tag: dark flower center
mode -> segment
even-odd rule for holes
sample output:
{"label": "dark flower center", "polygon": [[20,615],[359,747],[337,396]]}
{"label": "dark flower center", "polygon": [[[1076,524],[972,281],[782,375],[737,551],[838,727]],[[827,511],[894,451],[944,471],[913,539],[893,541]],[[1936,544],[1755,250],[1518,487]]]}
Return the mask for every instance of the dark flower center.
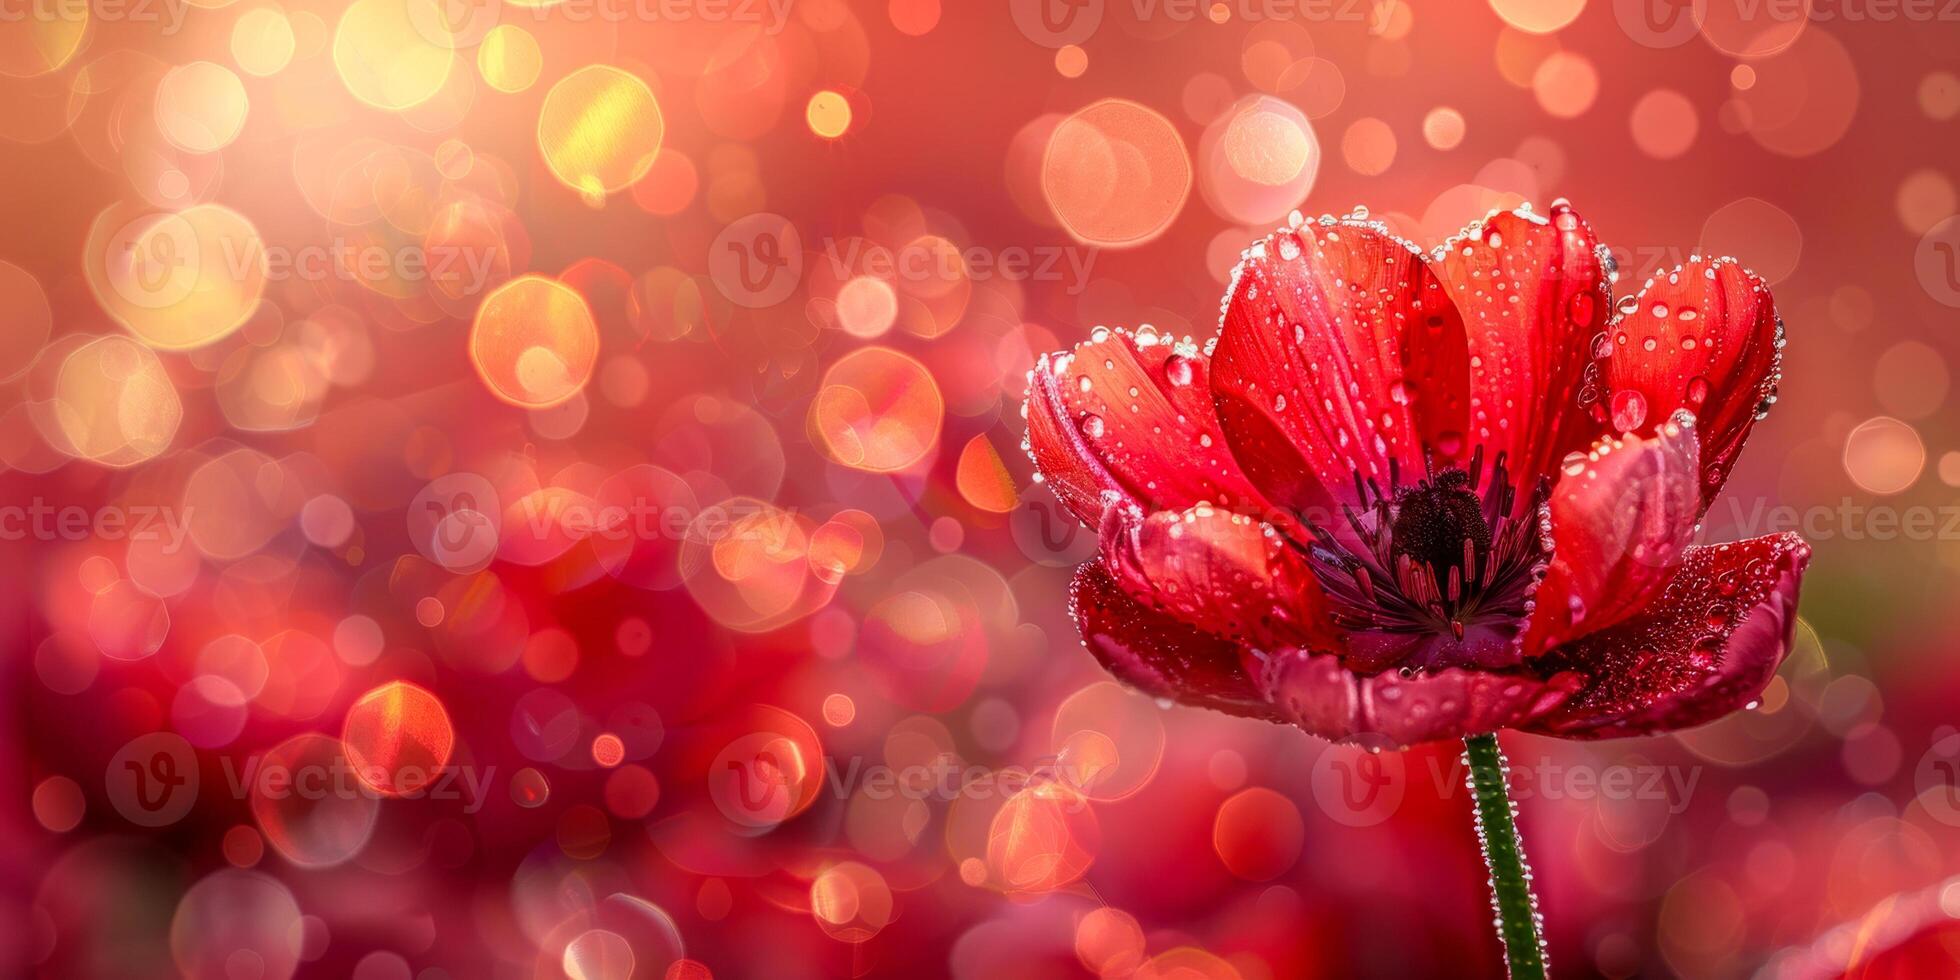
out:
{"label": "dark flower center", "polygon": [[1396,490],[1391,538],[1394,552],[1428,564],[1434,573],[1446,576],[1452,566],[1474,567],[1475,559],[1489,554],[1491,539],[1490,527],[1483,515],[1483,501],[1470,487],[1469,475],[1454,467],[1414,485]]}
{"label": "dark flower center", "polygon": [[1520,510],[1501,452],[1486,472],[1481,448],[1464,468],[1448,467],[1405,485],[1393,466],[1386,492],[1372,481],[1356,480],[1361,505],[1346,508],[1347,534],[1316,527],[1313,570],[1329,600],[1331,617],[1347,633],[1349,666],[1364,673],[1398,667],[1406,671],[1468,665],[1490,668],[1514,667],[1518,658],[1514,643],[1525,617],[1528,593],[1542,573],[1547,555],[1540,529],[1546,490],[1541,480],[1528,506]]}

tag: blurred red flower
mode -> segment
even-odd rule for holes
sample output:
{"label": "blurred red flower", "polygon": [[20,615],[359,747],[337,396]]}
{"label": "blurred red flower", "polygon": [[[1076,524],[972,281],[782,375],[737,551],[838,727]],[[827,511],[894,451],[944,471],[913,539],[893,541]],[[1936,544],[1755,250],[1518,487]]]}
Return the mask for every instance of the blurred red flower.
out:
{"label": "blurred red flower", "polygon": [[1154,332],[1100,329],[1072,352],[1043,357],[1030,378],[1028,448],[1041,474],[1075,515],[1099,529],[1100,555],[1076,574],[1072,603],[1086,646],[1118,677],[1160,698],[1293,724],[1329,739],[1360,737],[1399,746],[1510,727],[1577,739],[1654,732],[1712,721],[1758,696],[1789,649],[1807,544],[1793,533],[1706,546],[1691,541],[1750,429],[1775,398],[1783,330],[1764,281],[1731,260],[1695,257],[1613,307],[1611,259],[1583,220],[1561,201],[1547,213],[1496,212],[1427,256],[1361,214],[1292,225],[1251,246],[1232,278],[1217,339],[1203,347]]}

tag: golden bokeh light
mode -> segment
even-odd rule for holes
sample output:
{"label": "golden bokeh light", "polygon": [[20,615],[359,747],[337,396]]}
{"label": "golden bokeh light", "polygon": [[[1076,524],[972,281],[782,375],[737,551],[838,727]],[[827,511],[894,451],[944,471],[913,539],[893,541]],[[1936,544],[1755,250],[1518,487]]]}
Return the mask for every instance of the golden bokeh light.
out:
{"label": "golden bokeh light", "polygon": [[598,358],[599,334],[590,309],[581,295],[564,284],[534,274],[511,280],[485,297],[478,309],[469,334],[469,355],[481,378],[496,397],[515,405],[534,409],[551,407],[569,400],[583,388],[591,376]]}
{"label": "golden bokeh light", "polygon": [[898,312],[898,299],[896,291],[888,281],[874,276],[864,275],[847,280],[839,289],[836,301],[837,322],[840,327],[853,336],[869,339],[883,335],[892,327]]}
{"label": "golden bokeh light", "polygon": [[499,24],[486,33],[479,45],[477,56],[478,69],[486,83],[493,89],[507,94],[525,91],[535,83],[542,68],[542,56],[539,44],[533,35],[517,25]]}
{"label": "golden bokeh light", "polygon": [[939,386],[930,372],[915,359],[887,347],[866,347],[846,355],[830,367],[811,407],[810,423],[820,445],[841,465],[871,472],[895,472],[918,464],[937,444],[945,408]]}
{"label": "golden bokeh light", "polygon": [[51,407],[58,434],[56,448],[72,456],[110,467],[130,467],[153,458],[168,448],[183,418],[183,407],[175,387],[157,354],[137,342],[118,336],[107,336],[83,343],[66,356],[57,373]]}
{"label": "golden bokeh light", "polygon": [[1533,34],[1548,34],[1569,26],[1580,14],[1586,5],[1586,0],[1489,0],[1490,6],[1503,21],[1519,30]]}
{"label": "golden bokeh light", "polygon": [[1185,144],[1170,121],[1153,109],[1119,98],[1094,103],[1061,121],[1050,136],[1042,163],[1040,187],[1057,220],[1081,242],[1108,247],[1136,246],[1159,236],[1183,208],[1192,184],[1192,166]]}
{"label": "golden bokeh light", "polygon": [[245,122],[249,103],[243,84],[230,70],[209,61],[198,61],[172,69],[163,78],[157,90],[155,106],[156,123],[159,131],[171,144],[192,153],[209,153],[223,148],[236,139]]}
{"label": "golden bokeh light", "polygon": [[63,68],[77,53],[89,29],[92,4],[79,0],[37,0],[30,3],[8,4],[0,21],[0,76],[32,78],[49,74]]}
{"label": "golden bokeh light", "polygon": [[1845,441],[1843,463],[1846,472],[1858,487],[1872,494],[1887,495],[1899,493],[1911,487],[1922,473],[1926,459],[1925,446],[1919,434],[1911,425],[1896,418],[1877,416],[1861,423],[1850,432]]}
{"label": "golden bokeh light", "polygon": [[843,942],[860,943],[872,938],[893,920],[893,897],[889,885],[875,869],[858,862],[844,862],[825,870],[812,881],[810,892],[811,911],[819,926],[830,936]]}
{"label": "golden bokeh light", "polygon": [[1076,791],[1058,782],[1040,782],[1016,792],[994,816],[988,835],[986,857],[991,874],[1007,891],[1033,894],[1051,892],[1077,881],[1090,869],[1100,845],[1100,829],[1094,811]]}
{"label": "golden bokeh light", "polygon": [[340,79],[355,98],[375,108],[397,111],[423,105],[442,91],[455,67],[456,53],[444,31],[445,21],[437,0],[355,0],[341,16],[333,37],[332,56]]}
{"label": "golden bokeh light", "polygon": [[806,120],[812,132],[826,139],[837,139],[848,131],[852,122],[852,110],[849,100],[842,94],[833,90],[824,90],[816,93],[810,98],[806,107]]}
{"label": "golden bokeh light", "polygon": [[1235,104],[1208,127],[1200,143],[1200,188],[1207,203],[1220,215],[1240,224],[1256,225],[1277,221],[1304,202],[1318,174],[1322,151],[1309,121],[1297,107],[1274,96],[1254,95]]}
{"label": "golden bokeh light", "polygon": [[546,95],[537,122],[537,141],[549,169],[559,181],[588,198],[597,198],[633,185],[648,173],[664,139],[664,120],[651,88],[640,77],[610,65],[588,65],[561,78]]}
{"label": "golden bokeh light", "polygon": [[268,278],[264,248],[256,228],[241,214],[221,205],[200,204],[179,212],[145,212],[127,205],[113,206],[102,213],[91,227],[83,264],[92,293],[105,310],[140,339],[158,350],[189,350],[220,340],[244,324],[258,308]]}
{"label": "golden bokeh light", "polygon": [[266,6],[244,11],[234,24],[230,42],[231,53],[242,71],[257,77],[271,76],[285,69],[290,63],[296,51],[297,41],[291,20],[278,7]]}
{"label": "golden bokeh light", "polygon": [[967,502],[978,509],[994,513],[1009,513],[1019,503],[1015,483],[1000,455],[985,435],[976,435],[963,446],[957,463],[956,484]]}

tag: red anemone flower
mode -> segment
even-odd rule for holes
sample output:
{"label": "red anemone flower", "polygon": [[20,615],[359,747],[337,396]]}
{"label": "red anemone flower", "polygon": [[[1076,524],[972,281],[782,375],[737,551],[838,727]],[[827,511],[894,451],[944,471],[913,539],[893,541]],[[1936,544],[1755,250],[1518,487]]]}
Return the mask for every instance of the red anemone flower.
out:
{"label": "red anemone flower", "polygon": [[1611,259],[1579,216],[1560,201],[1549,212],[1497,211],[1427,256],[1361,215],[1292,223],[1246,251],[1226,295],[1219,335],[1204,348],[1145,329],[1097,331],[1073,352],[1044,356],[1030,376],[1028,450],[1045,481],[1077,516],[1099,530],[1100,556],[1078,570],[1071,598],[1084,643],[1114,675],[1159,698],[1297,725],[1322,737],[1402,745],[1511,728],[1577,739],[1656,732],[1709,722],[1758,696],[1789,649],[1807,545],[1793,533],[1707,546],[1691,542],[1749,430],[1775,399],[1783,331],[1765,283],[1732,260],[1695,257],[1613,306]]}

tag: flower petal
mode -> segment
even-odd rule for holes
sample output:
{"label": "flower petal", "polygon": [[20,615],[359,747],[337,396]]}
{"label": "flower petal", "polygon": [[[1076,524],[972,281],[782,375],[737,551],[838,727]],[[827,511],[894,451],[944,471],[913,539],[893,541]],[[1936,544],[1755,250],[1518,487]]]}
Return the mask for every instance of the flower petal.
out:
{"label": "flower petal", "polygon": [[1581,670],[1591,678],[1589,685],[1552,715],[1524,727],[1553,735],[1588,738],[1660,732],[1702,724],[1733,711],[1760,695],[1790,648],[1801,576],[1810,554],[1809,546],[1796,534],[1786,533],[1726,544],[1690,548],[1676,577],[1642,616],[1559,648],[1537,661],[1544,668]]}
{"label": "flower petal", "polygon": [[1555,473],[1555,466],[1570,452],[1584,450],[1603,429],[1581,402],[1595,339],[1604,329],[1610,311],[1606,276],[1590,226],[1562,201],[1543,216],[1523,211],[1496,212],[1440,247],[1439,272],[1464,320],[1470,360],[1468,440],[1492,453],[1506,452],[1509,470],[1528,479]]}
{"label": "flower petal", "polygon": [[1191,341],[1171,342],[1150,332],[1140,335],[1098,328],[1092,338],[1068,353],[1043,356],[1031,374],[1027,407],[1030,455],[1059,498],[1085,523],[1093,526],[1101,519],[1106,491],[1148,510],[1183,509],[1202,500],[1251,511],[1265,506],[1234,460],[1219,429],[1209,393],[1206,359]]}
{"label": "flower petal", "polygon": [[1251,480],[1275,502],[1302,511],[1351,497],[1357,476],[1387,483],[1391,461],[1411,473],[1422,473],[1423,444],[1461,436],[1467,407],[1467,361],[1460,318],[1420,253],[1376,224],[1350,219],[1305,224],[1280,230],[1248,249],[1234,275],[1213,357],[1212,387],[1222,428]]}
{"label": "flower petal", "polygon": [[1312,733],[1331,740],[1358,738],[1403,746],[1514,727],[1552,711],[1581,684],[1581,676],[1573,673],[1559,673],[1546,678],[1454,668],[1403,677],[1394,671],[1362,677],[1342,666],[1338,657],[1294,649],[1265,662],[1261,686],[1283,718]]}
{"label": "flower petal", "polygon": [[1304,555],[1271,525],[1204,504],[1179,512],[1164,511],[1142,516],[1122,506],[1111,507],[1105,515],[1101,531],[1103,563],[1121,588],[1135,600],[1159,612],[1213,634],[1263,648],[1316,644],[1330,648],[1335,641],[1323,611],[1325,599]]}
{"label": "flower petal", "polygon": [[1637,297],[1622,306],[1622,316],[1612,333],[1612,352],[1605,369],[1609,418],[1616,430],[1626,431],[1684,408],[1697,414],[1702,445],[1704,509],[1720,489],[1750,428],[1774,399],[1779,378],[1783,330],[1766,283],[1731,259],[1706,259],[1696,255],[1685,265],[1647,282]]}
{"label": "flower petal", "polygon": [[1124,593],[1100,562],[1090,562],[1080,567],[1071,586],[1071,608],[1086,647],[1112,675],[1149,695],[1237,715],[1278,720],[1271,706],[1260,696],[1244,666],[1238,643],[1200,630],[1139,604]]}
{"label": "flower petal", "polygon": [[1552,553],[1549,569],[1534,595],[1533,608],[1523,641],[1525,656],[1535,656],[1552,647],[1625,620],[1646,608],[1670,581],[1695,533],[1700,499],[1697,436],[1692,418],[1685,415],[1662,424],[1650,437],[1603,438],[1588,455],[1569,457],[1549,501]]}

